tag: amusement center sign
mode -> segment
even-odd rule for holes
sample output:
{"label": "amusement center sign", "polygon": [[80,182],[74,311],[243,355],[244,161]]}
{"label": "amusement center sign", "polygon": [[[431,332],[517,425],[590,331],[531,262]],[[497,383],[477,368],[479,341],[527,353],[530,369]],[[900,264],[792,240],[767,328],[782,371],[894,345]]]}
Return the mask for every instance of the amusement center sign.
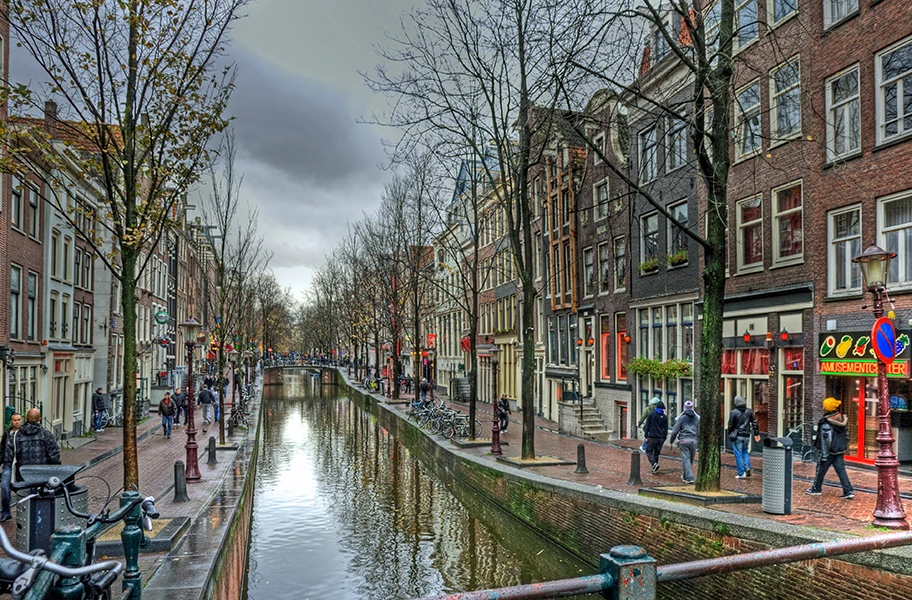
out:
{"label": "amusement center sign", "polygon": [[[853,332],[820,334],[818,349],[819,373],[823,375],[873,377],[877,376],[877,358],[871,342],[871,331],[865,332]],[[895,359],[892,363],[887,365],[887,376],[895,378],[910,378],[910,335],[904,331],[896,336]]]}

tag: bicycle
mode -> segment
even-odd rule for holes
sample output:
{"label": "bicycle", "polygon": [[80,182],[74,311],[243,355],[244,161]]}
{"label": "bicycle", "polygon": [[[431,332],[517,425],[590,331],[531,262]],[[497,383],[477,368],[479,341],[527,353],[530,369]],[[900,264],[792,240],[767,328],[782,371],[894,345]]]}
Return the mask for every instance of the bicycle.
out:
{"label": "bicycle", "polygon": [[[36,490],[25,499],[64,496],[67,511],[81,519],[86,519],[86,527],[70,526],[61,528],[50,536],[48,557],[40,549],[28,554],[16,550],[0,527],[0,545],[9,558],[0,558],[0,591],[11,591],[13,600],[39,600],[49,597],[88,600],[110,600],[112,586],[123,569],[123,564],[113,560],[95,563],[95,540],[110,525],[125,519],[138,505],[142,509],[144,529],[151,531],[151,520],[159,516],[152,497],[137,496],[112,513],[106,508],[96,515],[79,512],[72,504],[69,487],[74,481],[75,476],[83,467],[44,465],[20,467],[23,481],[12,484],[14,490]],[[126,600],[132,596],[134,588],[125,581],[121,600]]]}
{"label": "bicycle", "polygon": [[816,424],[810,423],[802,423],[789,429],[787,436],[793,440],[793,447],[796,455],[800,456],[800,460],[805,463],[818,463],[819,451],[813,444],[813,439],[816,434]]}
{"label": "bicycle", "polygon": [[106,408],[101,415],[101,425],[102,429],[106,427],[111,426],[117,427],[122,426],[123,422],[123,417],[122,413],[118,413],[114,414],[110,413]]}

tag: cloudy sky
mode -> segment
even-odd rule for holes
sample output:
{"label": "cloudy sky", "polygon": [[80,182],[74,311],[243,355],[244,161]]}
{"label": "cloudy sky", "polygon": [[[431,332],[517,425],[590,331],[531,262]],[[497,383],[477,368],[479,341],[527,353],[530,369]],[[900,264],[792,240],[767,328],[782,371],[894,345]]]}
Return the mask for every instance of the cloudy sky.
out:
{"label": "cloudy sky", "polygon": [[373,44],[383,43],[384,31],[397,29],[401,12],[413,6],[412,0],[335,0],[326,3],[307,0],[258,0],[249,7],[248,16],[235,27],[231,53],[240,70],[230,109],[237,118],[238,168],[246,174],[242,194],[260,208],[260,228],[275,256],[271,265],[282,283],[300,291],[306,288],[314,270],[345,231],[348,223],[377,208],[386,173],[379,168],[385,161],[380,139],[388,133],[357,121],[385,107],[385,101],[366,88],[358,71],[370,71],[377,62]]}

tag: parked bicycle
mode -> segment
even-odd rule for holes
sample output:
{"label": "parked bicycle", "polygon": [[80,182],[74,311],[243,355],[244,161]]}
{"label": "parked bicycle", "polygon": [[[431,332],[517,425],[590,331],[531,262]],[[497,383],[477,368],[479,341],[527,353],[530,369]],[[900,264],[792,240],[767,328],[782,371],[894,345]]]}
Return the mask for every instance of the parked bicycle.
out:
{"label": "parked bicycle", "polygon": [[[95,514],[82,513],[73,506],[69,487],[74,481],[75,474],[83,467],[51,465],[47,466],[25,466],[20,469],[24,480],[12,485],[15,490],[33,490],[26,499],[63,497],[68,511],[78,518],[87,520],[85,527],[70,526],[59,529],[50,536],[49,557],[41,549],[26,554],[14,548],[4,531],[0,527],[0,545],[9,558],[0,558],[0,592],[12,592],[13,600],[40,600],[46,598],[61,598],[73,600],[110,600],[112,586],[124,567],[119,561],[110,560],[96,563],[95,546],[97,537],[112,525],[125,519],[137,506],[141,507],[145,529],[151,531],[151,520],[159,516],[152,497],[139,496],[112,512],[106,508]],[[125,600],[132,595],[132,587],[126,587],[120,599]],[[148,544],[148,537],[142,540]]]}
{"label": "parked bicycle", "polygon": [[101,415],[101,425],[102,429],[109,426],[119,427],[123,425],[123,413],[112,413],[105,409]]}
{"label": "parked bicycle", "polygon": [[818,462],[819,452],[813,444],[813,439],[816,434],[816,424],[812,423],[802,423],[789,429],[787,436],[793,440],[793,451],[795,455],[800,456],[801,461],[805,463],[814,463]]}
{"label": "parked bicycle", "polygon": [[413,403],[408,414],[408,419],[416,422],[419,427],[426,428],[434,434],[441,434],[448,439],[455,437],[461,438],[480,435],[482,429],[480,421],[476,419],[474,423],[474,431],[470,428],[468,415],[464,415],[458,410],[454,410],[447,407],[442,400],[439,404],[430,403],[424,404],[417,402]]}

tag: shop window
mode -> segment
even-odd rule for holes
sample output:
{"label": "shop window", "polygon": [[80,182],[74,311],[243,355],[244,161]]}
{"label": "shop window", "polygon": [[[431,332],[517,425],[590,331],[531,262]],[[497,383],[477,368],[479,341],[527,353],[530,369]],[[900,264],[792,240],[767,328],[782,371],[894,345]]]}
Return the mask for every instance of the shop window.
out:
{"label": "shop window", "polygon": [[615,316],[615,329],[617,337],[617,341],[616,345],[617,351],[617,360],[616,371],[618,381],[626,381],[627,377],[626,366],[627,362],[628,350],[629,345],[626,340],[626,336],[628,335],[626,313],[617,313]]}
{"label": "shop window", "polygon": [[610,330],[611,322],[610,316],[603,314],[600,318],[600,354],[601,376],[601,380],[610,380],[610,352],[611,334]]}

